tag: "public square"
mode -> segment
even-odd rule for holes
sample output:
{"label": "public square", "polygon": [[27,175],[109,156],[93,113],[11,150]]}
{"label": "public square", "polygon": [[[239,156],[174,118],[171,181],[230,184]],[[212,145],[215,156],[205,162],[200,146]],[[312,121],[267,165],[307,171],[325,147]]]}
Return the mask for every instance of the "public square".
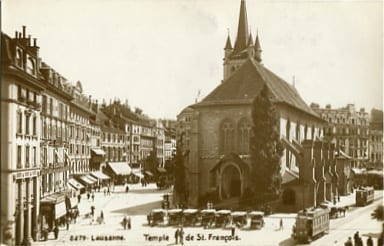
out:
{"label": "public square", "polygon": [[[130,186],[130,191],[126,193],[123,186],[117,186],[110,196],[105,196],[103,192],[96,192],[94,203],[83,194],[82,199],[78,206],[80,213],[77,223],[71,223],[68,230],[64,227],[60,228],[59,237],[56,241],[51,231],[48,241],[33,242],[33,245],[148,245],[176,245],[174,235],[176,228],[171,226],[163,227],[157,226],[151,227],[147,225],[147,215],[153,208],[160,208],[164,193],[171,192],[171,189],[165,190],[158,190],[154,184],[143,187],[137,183]],[[264,218],[265,226],[260,230],[242,230],[236,229],[236,237],[232,239],[230,229],[204,229],[200,227],[184,227],[184,245],[292,245],[296,244],[290,237],[296,214],[273,214]],[[364,242],[369,235],[377,236],[380,231],[380,223],[371,219],[370,215],[373,210],[382,200],[382,191],[375,191],[375,202],[365,207],[356,208],[352,206],[346,216],[331,220],[331,232],[315,241],[310,245],[343,245],[345,240],[359,230]],[[101,210],[103,210],[105,220],[103,224],[91,223],[91,218],[84,218],[85,214],[89,213],[91,205],[95,206],[95,220],[100,214]],[[126,214],[130,217],[132,226],[131,230],[124,230],[120,222]],[[347,196],[341,197],[340,205],[349,205],[354,204],[354,194]],[[279,230],[279,220],[283,218],[283,229]],[[113,240],[104,241],[106,237],[114,236]]]}

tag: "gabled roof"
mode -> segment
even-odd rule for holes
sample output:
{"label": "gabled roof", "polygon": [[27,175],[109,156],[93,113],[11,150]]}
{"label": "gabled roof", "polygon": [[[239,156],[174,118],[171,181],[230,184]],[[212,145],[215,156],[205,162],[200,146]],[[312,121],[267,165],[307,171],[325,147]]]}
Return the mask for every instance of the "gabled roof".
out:
{"label": "gabled roof", "polygon": [[206,97],[199,103],[194,105],[194,107],[199,106],[238,104],[250,104],[253,100],[260,92],[264,85],[267,85],[271,93],[272,100],[276,103],[283,103],[309,114],[315,117],[319,117],[304,101],[300,96],[296,89],[285,81],[262,65],[250,59],[249,59],[231,76],[217,87]]}

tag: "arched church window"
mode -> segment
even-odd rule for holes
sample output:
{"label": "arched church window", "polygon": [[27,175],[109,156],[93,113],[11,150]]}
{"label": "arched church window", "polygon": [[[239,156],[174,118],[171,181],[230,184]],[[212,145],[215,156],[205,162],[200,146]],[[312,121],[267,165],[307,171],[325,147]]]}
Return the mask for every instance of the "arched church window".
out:
{"label": "arched church window", "polygon": [[221,137],[220,142],[220,149],[222,154],[228,153],[232,151],[233,151],[234,143],[234,125],[232,121],[228,119],[227,119],[222,122],[220,132]]}
{"label": "arched church window", "polygon": [[238,150],[240,154],[245,154],[249,152],[250,140],[251,125],[249,121],[250,120],[248,120],[244,118],[240,120],[238,126],[238,135],[237,133],[238,139]]}

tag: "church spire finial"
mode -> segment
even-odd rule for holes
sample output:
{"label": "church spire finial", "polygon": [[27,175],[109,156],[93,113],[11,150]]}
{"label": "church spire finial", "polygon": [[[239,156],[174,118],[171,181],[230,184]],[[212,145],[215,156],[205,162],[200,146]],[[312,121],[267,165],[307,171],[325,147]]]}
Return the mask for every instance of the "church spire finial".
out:
{"label": "church spire finial", "polygon": [[232,46],[230,38],[229,29],[230,28],[227,28],[228,34],[226,44],[224,49],[227,50],[232,50],[233,49]]}
{"label": "church spire finial", "polygon": [[234,49],[235,49],[235,52],[239,52],[247,48],[248,36],[248,25],[247,18],[246,5],[245,0],[241,0],[240,12],[239,19],[238,27],[237,36]]}
{"label": "church spire finial", "polygon": [[261,57],[261,53],[262,51],[259,39],[258,29],[257,32],[254,48],[255,46],[255,57],[256,61],[260,62],[262,61]]}

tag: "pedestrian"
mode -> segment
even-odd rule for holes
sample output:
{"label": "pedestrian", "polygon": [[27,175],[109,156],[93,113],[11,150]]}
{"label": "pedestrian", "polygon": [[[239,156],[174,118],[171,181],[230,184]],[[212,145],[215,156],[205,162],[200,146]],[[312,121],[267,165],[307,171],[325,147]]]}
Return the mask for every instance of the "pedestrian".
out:
{"label": "pedestrian", "polygon": [[178,227],[177,230],[175,232],[175,244],[177,245],[179,241],[179,239],[180,231]]}
{"label": "pedestrian", "polygon": [[66,226],[67,232],[69,229],[70,218],[68,216],[66,219]]}
{"label": "pedestrian", "polygon": [[87,192],[87,197],[88,201],[90,198],[90,194],[91,193]]}
{"label": "pedestrian", "polygon": [[104,215],[102,210],[101,209],[100,217],[102,220],[103,222],[104,218]]}
{"label": "pedestrian", "polygon": [[125,186],[125,192],[128,193],[129,189],[129,187],[127,183]]}
{"label": "pedestrian", "polygon": [[93,218],[94,216],[94,214],[95,206],[92,205],[90,209],[91,209],[91,214]]}
{"label": "pedestrian", "polygon": [[280,224],[279,222],[280,225],[279,230],[283,230],[283,220],[284,219],[280,218]]}
{"label": "pedestrian", "polygon": [[357,240],[357,244],[356,242],[355,246],[363,246],[363,242],[361,237],[358,237]]}
{"label": "pedestrian", "polygon": [[338,201],[340,204],[340,195],[338,193]]}
{"label": "pedestrian", "polygon": [[366,243],[367,245],[368,246],[373,246],[373,241],[371,236],[368,237],[370,238],[368,238]]}
{"label": "pedestrian", "polygon": [[357,245],[358,244],[359,232],[357,231],[354,235],[354,244]]}
{"label": "pedestrian", "polygon": [[182,246],[183,245],[184,235],[183,227],[181,227],[180,230],[179,234],[180,238],[180,242]]}
{"label": "pedestrian", "polygon": [[56,225],[54,229],[54,233],[55,239],[57,239],[59,234],[59,229],[57,225]]}
{"label": "pedestrian", "polygon": [[126,230],[127,224],[127,219],[125,215],[122,221],[122,225],[123,223],[124,230]]}
{"label": "pedestrian", "polygon": [[107,190],[107,195],[110,195],[110,187],[108,185]]}
{"label": "pedestrian", "polygon": [[235,223],[232,222],[231,229],[231,236],[234,237],[235,235],[235,230],[236,226],[235,228]]}
{"label": "pedestrian", "polygon": [[333,204],[336,205],[336,194],[333,198]]}
{"label": "pedestrian", "polygon": [[106,196],[107,191],[105,187],[104,190],[104,196]]}
{"label": "pedestrian", "polygon": [[353,244],[350,236],[348,239],[344,244],[344,246],[353,246]]}
{"label": "pedestrian", "polygon": [[78,193],[77,200],[78,198],[78,203],[80,203],[81,199],[81,195],[79,194]]}
{"label": "pedestrian", "polygon": [[94,192],[92,192],[91,198],[92,196],[92,200],[94,203],[94,199],[95,197]]}
{"label": "pedestrian", "polygon": [[127,218],[127,227],[129,231],[131,228],[131,219],[128,215]]}

